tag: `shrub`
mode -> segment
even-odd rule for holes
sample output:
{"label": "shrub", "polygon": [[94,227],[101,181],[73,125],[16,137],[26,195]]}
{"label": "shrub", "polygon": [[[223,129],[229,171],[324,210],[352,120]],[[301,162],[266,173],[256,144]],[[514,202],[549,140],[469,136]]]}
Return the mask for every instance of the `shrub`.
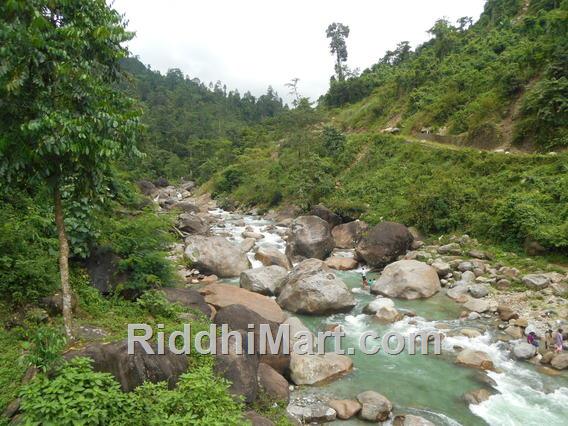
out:
{"label": "shrub", "polygon": [[66,339],[61,330],[48,326],[41,326],[32,332],[30,339],[22,344],[23,348],[28,351],[23,358],[23,363],[29,366],[34,366],[41,371],[46,372],[58,366],[63,360],[61,353],[66,344]]}
{"label": "shrub", "polygon": [[159,316],[166,318],[176,318],[183,309],[180,305],[169,303],[161,291],[149,290],[144,293],[136,302],[140,307],[148,311],[152,315],[156,317]]}

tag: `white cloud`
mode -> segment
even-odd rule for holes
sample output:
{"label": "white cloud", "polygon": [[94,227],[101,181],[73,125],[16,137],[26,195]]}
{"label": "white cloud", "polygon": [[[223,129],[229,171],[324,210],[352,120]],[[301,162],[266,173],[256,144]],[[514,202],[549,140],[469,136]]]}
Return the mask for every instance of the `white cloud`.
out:
{"label": "white cloud", "polygon": [[454,21],[461,16],[471,16],[477,19],[483,8],[484,0],[398,0],[394,1],[364,0],[341,1],[337,0],[295,0],[281,1],[255,0],[242,1],[220,0],[197,1],[115,0],[112,7],[125,14],[130,28],[138,34],[129,44],[129,49],[145,63],[163,72],[170,68],[179,68],[192,78],[196,77],[205,82],[221,80],[231,89],[238,88],[241,93],[249,89],[256,96],[265,92],[268,85],[272,85],[285,99],[289,99],[284,84],[294,77],[300,78],[301,93],[315,100],[326,91],[333,71],[333,59],[329,52],[325,30],[331,22],[342,22],[350,27],[351,32],[347,42],[350,67],[363,69],[373,64],[400,41],[407,40],[414,46],[428,39],[427,30],[442,16]]}

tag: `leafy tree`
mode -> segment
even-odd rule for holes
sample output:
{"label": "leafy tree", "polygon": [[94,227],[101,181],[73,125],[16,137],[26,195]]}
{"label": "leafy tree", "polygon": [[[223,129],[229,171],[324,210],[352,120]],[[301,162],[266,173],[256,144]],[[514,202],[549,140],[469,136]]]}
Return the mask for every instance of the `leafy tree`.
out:
{"label": "leafy tree", "polygon": [[63,302],[63,314],[66,334],[71,337],[71,292],[69,284],[69,245],[65,227],[64,201],[86,196],[95,201],[95,196],[103,194],[106,174],[112,161],[123,151],[135,152],[134,141],[139,129],[139,113],[131,100],[118,90],[115,84],[119,78],[119,61],[128,54],[122,44],[133,36],[126,31],[122,17],[102,0],[79,2],[60,0],[4,1],[0,6],[0,61],[2,65],[0,80],[0,174],[8,181],[22,181],[30,184],[47,185],[52,194],[59,242],[59,264]]}
{"label": "leafy tree", "polygon": [[326,34],[327,38],[330,38],[330,48],[331,54],[336,56],[335,72],[339,81],[344,81],[344,67],[343,63],[346,62],[348,54],[346,44],[346,39],[349,35],[349,27],[341,23],[332,23],[327,27]]}

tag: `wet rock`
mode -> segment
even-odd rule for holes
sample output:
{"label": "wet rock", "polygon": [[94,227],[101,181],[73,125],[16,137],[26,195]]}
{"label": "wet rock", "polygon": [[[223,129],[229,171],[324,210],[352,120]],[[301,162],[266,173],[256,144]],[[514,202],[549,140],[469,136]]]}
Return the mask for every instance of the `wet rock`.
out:
{"label": "wet rock", "polygon": [[[112,374],[120,384],[123,391],[131,391],[146,381],[154,383],[162,381],[167,381],[170,388],[174,386],[181,374],[185,373],[188,367],[188,359],[186,354],[176,355],[169,351],[166,346],[164,355],[155,355],[146,353],[140,343],[134,342],[134,354],[128,355],[128,344],[127,339],[106,344],[96,343],[88,345],[81,349],[68,352],[65,356],[66,360],[78,357],[87,357],[93,359],[93,370],[100,372],[104,372]],[[157,354],[157,348],[156,344],[150,344],[153,349]]]}
{"label": "wet rock", "polygon": [[358,258],[364,260],[370,267],[382,267],[396,260],[398,256],[404,255],[411,245],[413,238],[408,229],[402,224],[391,222],[382,222],[367,231],[359,243],[356,248],[356,254]]}
{"label": "wet rock", "polygon": [[329,406],[335,410],[337,414],[337,418],[341,420],[347,420],[353,417],[359,413],[361,409],[361,405],[358,401],[354,400],[330,400],[328,403]]}
{"label": "wet rock", "polygon": [[323,262],[317,259],[308,259],[297,265],[288,276],[277,300],[279,305],[285,309],[292,312],[316,315],[338,312],[345,312],[351,310],[355,305],[354,297],[342,280],[337,277]]}
{"label": "wet rock", "polygon": [[394,419],[393,426],[436,426],[431,422],[423,417],[407,414],[403,415],[397,415]]}
{"label": "wet rock", "polygon": [[334,248],[335,244],[330,231],[329,224],[317,216],[301,216],[293,221],[291,227],[285,254],[291,259],[302,258],[307,258],[324,259],[328,257]]}
{"label": "wet rock", "polygon": [[361,403],[362,407],[359,416],[361,419],[373,422],[381,422],[387,420],[392,410],[392,404],[385,396],[373,391],[366,391],[357,395],[357,400]]}
{"label": "wet rock", "polygon": [[494,365],[491,359],[487,353],[470,349],[465,349],[458,353],[455,363],[469,367],[482,369],[483,370],[494,370]]}
{"label": "wet rock", "polygon": [[332,234],[335,243],[335,247],[345,249],[355,248],[361,239],[363,234],[368,228],[367,223],[357,220],[335,226],[332,230]]}
{"label": "wet rock", "polygon": [[319,217],[330,225],[330,229],[332,229],[336,226],[342,223],[341,217],[333,212],[329,209],[323,205],[319,204],[319,205],[314,206],[311,210],[309,214],[315,216]]}
{"label": "wet rock", "polygon": [[388,307],[395,307],[394,301],[388,298],[384,297],[378,297],[372,301],[363,308],[363,313],[367,314],[372,315],[376,314],[381,308]]}
{"label": "wet rock", "polygon": [[491,394],[488,390],[484,389],[476,389],[478,390],[471,391],[464,394],[463,397],[466,403],[469,404],[473,404],[475,405],[487,400],[491,395]]}
{"label": "wet rock", "polygon": [[377,294],[411,300],[431,297],[441,289],[441,286],[438,275],[435,269],[425,263],[413,260],[401,260],[388,265],[383,271],[380,277],[371,288],[371,292]]}
{"label": "wet rock", "polygon": [[196,310],[201,312],[209,318],[211,314],[211,307],[206,303],[205,299],[197,290],[189,288],[164,288],[160,290],[165,296],[170,303],[176,303],[184,307]]}
{"label": "wet rock", "polygon": [[283,311],[274,300],[266,296],[251,292],[232,285],[225,284],[213,283],[199,290],[204,296],[206,302],[214,306],[217,310],[232,305],[242,305],[255,312],[262,317],[272,322],[282,323],[285,318]]}
{"label": "wet rock", "polygon": [[358,262],[354,258],[344,257],[331,257],[325,260],[325,264],[329,267],[333,269],[345,271],[354,269],[358,267]]}
{"label": "wet rock", "polygon": [[481,335],[480,331],[479,331],[475,329],[468,328],[464,328],[459,331],[460,334],[465,336],[469,338],[473,338],[480,337]]}
{"label": "wet rock", "polygon": [[277,265],[285,268],[289,270],[292,268],[290,261],[285,254],[279,251],[278,249],[270,247],[259,247],[255,254],[255,259],[259,260],[264,266]]}
{"label": "wet rock", "polygon": [[522,283],[531,289],[536,290],[541,290],[547,287],[550,283],[550,278],[543,274],[530,274],[522,277]]}
{"label": "wet rock", "polygon": [[261,362],[258,367],[258,382],[260,387],[272,398],[276,400],[288,402],[290,394],[289,385],[286,379],[274,369],[267,364]]}
{"label": "wet rock", "polygon": [[525,360],[532,358],[536,355],[536,347],[531,344],[527,342],[518,342],[513,348],[513,352],[514,356],[518,359]]}
{"label": "wet rock", "polygon": [[214,274],[222,278],[239,276],[241,272],[250,269],[251,265],[245,253],[242,252],[238,246],[234,245],[225,238],[217,236],[207,237],[194,235],[187,238],[186,243],[185,255],[193,264],[197,268],[202,272]]}
{"label": "wet rock", "polygon": [[263,234],[250,231],[244,231],[241,235],[242,237],[246,239],[251,238],[255,240],[259,240],[264,238],[264,236]]}
{"label": "wet rock", "polygon": [[285,268],[275,265],[251,269],[242,272],[240,276],[240,287],[250,291],[266,295],[274,295],[279,294],[281,287],[284,285],[288,272]]}
{"label": "wet rock", "polygon": [[321,355],[315,354],[311,355],[309,354],[303,355],[292,353],[290,367],[290,379],[297,385],[313,385],[332,380],[346,373],[352,369],[353,364],[350,358],[346,356],[333,353],[332,352]]}

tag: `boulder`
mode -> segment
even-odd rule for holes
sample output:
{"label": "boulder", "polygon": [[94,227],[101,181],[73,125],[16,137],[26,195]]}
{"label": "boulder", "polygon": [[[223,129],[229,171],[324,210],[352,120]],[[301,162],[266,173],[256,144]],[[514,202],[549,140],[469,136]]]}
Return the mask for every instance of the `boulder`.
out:
{"label": "boulder", "polygon": [[463,335],[469,338],[476,338],[481,336],[481,332],[475,329],[469,328],[464,328],[459,331],[459,334]]}
{"label": "boulder", "polygon": [[219,236],[206,237],[197,235],[188,237],[186,240],[185,256],[192,262],[194,266],[202,272],[214,274],[222,278],[239,276],[244,270],[250,269],[251,265],[245,253],[242,252],[238,246],[234,245],[226,239]]}
{"label": "boulder", "polygon": [[396,260],[398,256],[405,254],[413,241],[413,237],[409,231],[404,225],[392,222],[383,222],[368,230],[357,245],[356,250],[357,258],[364,260],[370,267],[382,267]]}
{"label": "boulder", "polygon": [[86,261],[86,265],[90,280],[92,286],[98,289],[101,294],[108,295],[112,293],[119,283],[126,281],[127,275],[119,270],[120,257],[114,253],[110,247],[96,246],[91,252]]}
{"label": "boulder", "polygon": [[185,200],[187,201],[182,201],[176,204],[175,207],[181,210],[185,213],[198,213],[199,211],[199,205],[198,207],[195,203]]}
{"label": "boulder", "polygon": [[286,319],[283,323],[289,325],[290,336],[291,346],[293,349],[294,344],[301,339],[295,337],[299,332],[307,333],[305,332],[312,334],[314,343],[316,341],[315,337],[311,331],[305,326],[299,318],[292,316]]}
{"label": "boulder", "polygon": [[[39,306],[47,311],[50,316],[62,315],[63,305],[63,297],[62,293],[58,292],[50,296],[42,297],[39,301]],[[78,304],[76,296],[72,292],[71,297],[71,308],[74,312]]]}
{"label": "boulder", "polygon": [[554,356],[551,361],[551,366],[557,370],[561,370],[568,369],[568,353],[561,353]]}
{"label": "boulder", "polygon": [[492,308],[491,304],[489,301],[481,299],[469,299],[463,306],[470,311],[479,313],[483,313],[491,310]]}
{"label": "boulder", "polygon": [[201,289],[200,293],[204,295],[206,302],[212,305],[219,310],[224,307],[237,304],[242,305],[255,312],[262,317],[272,322],[282,323],[285,318],[283,311],[273,299],[235,286],[226,284],[212,283]]}
{"label": "boulder", "polygon": [[268,295],[274,295],[279,293],[282,286],[283,286],[288,273],[286,269],[280,266],[272,265],[247,270],[242,272],[240,276],[240,287],[253,292]]}
{"label": "boulder", "polygon": [[[173,388],[180,375],[186,372],[188,368],[188,357],[184,354],[176,355],[169,351],[166,346],[164,355],[147,354],[139,342],[135,342],[133,355],[128,355],[128,343],[126,339],[105,344],[99,343],[90,344],[81,349],[71,351],[64,355],[67,360],[76,357],[87,357],[93,359],[93,367],[94,371],[110,373],[117,379],[123,391],[131,391],[146,381],[155,383],[163,381],[167,381],[169,387]],[[151,344],[152,349],[157,353],[157,344]]]}
{"label": "boulder", "polygon": [[408,414],[398,415],[394,418],[393,422],[393,426],[436,426],[432,422],[422,417]]}
{"label": "boulder", "polygon": [[178,225],[179,229],[184,232],[192,234],[198,234],[203,235],[208,232],[209,228],[206,222],[200,217],[196,215],[189,213],[184,213],[179,216]]}
{"label": "boulder", "polygon": [[258,369],[258,382],[260,387],[272,398],[276,400],[288,402],[290,394],[288,381],[283,376],[270,366],[264,363],[260,363]]}
{"label": "boulder", "polygon": [[387,420],[392,410],[392,403],[385,397],[378,392],[370,391],[366,391],[357,395],[357,399],[362,406],[361,411],[359,415],[361,419],[373,422],[382,422]]}
{"label": "boulder", "polygon": [[247,411],[244,416],[247,422],[252,426],[275,426],[274,422],[264,417],[253,411]]}
{"label": "boulder", "polygon": [[493,370],[494,366],[493,362],[487,353],[470,349],[465,349],[458,353],[455,363],[469,367],[482,369],[483,370]]}
{"label": "boulder", "polygon": [[251,238],[255,240],[259,240],[264,238],[264,236],[263,234],[251,231],[245,231],[243,232],[242,232],[241,236],[246,239]]}
{"label": "boulder", "polygon": [[481,388],[483,389],[479,389],[465,393],[463,396],[464,399],[467,404],[473,404],[475,405],[487,400],[491,395],[491,393],[486,389]]}
{"label": "boulder", "polygon": [[215,362],[214,371],[230,382],[229,392],[236,397],[242,397],[245,403],[251,403],[256,400],[258,389],[257,375],[259,366],[259,359],[257,355],[248,354],[246,333],[242,330],[242,347],[239,348],[237,339],[231,335],[228,340],[228,350],[224,355],[221,350],[222,344],[222,338],[218,337],[216,342],[217,348],[217,352],[214,356]]}
{"label": "boulder", "polygon": [[331,229],[338,225],[342,223],[342,218],[323,205],[319,204],[312,208],[309,214],[315,216],[319,217],[325,221],[329,224]]}
{"label": "boulder", "polygon": [[303,355],[292,353],[290,365],[290,379],[297,385],[313,385],[318,384],[332,380],[346,373],[352,369],[353,364],[350,358],[346,356],[329,352],[321,355],[315,354],[307,354]]}
{"label": "boulder", "polygon": [[211,307],[206,303],[205,299],[197,290],[189,288],[164,288],[160,290],[164,294],[166,299],[171,303],[176,303],[182,306],[202,312],[209,319],[211,315]]}
{"label": "boulder", "polygon": [[347,420],[353,417],[359,413],[361,409],[361,405],[358,401],[354,400],[331,400],[327,402],[329,406],[336,411],[338,419],[343,420]]}
{"label": "boulder", "polygon": [[545,288],[549,286],[550,282],[550,278],[544,274],[530,274],[522,277],[522,283],[531,289],[536,290],[540,290]]}
{"label": "boulder", "polygon": [[513,348],[513,353],[516,359],[525,360],[535,357],[537,351],[536,347],[531,344],[527,342],[520,342],[515,344]]}
{"label": "boulder", "polygon": [[149,196],[153,194],[156,190],[156,187],[152,182],[144,180],[137,181],[137,185],[143,195]]}
{"label": "boulder", "polygon": [[488,286],[481,284],[474,284],[469,287],[469,292],[473,298],[482,298],[488,295],[489,293]]}
{"label": "boulder", "polygon": [[353,296],[343,281],[337,277],[332,272],[320,259],[308,259],[297,265],[288,276],[277,300],[279,305],[289,311],[299,313],[317,315],[339,312],[345,312],[351,310],[356,304]]}
{"label": "boulder", "polygon": [[451,266],[446,262],[444,262],[440,260],[435,260],[431,265],[436,271],[437,272],[439,277],[443,277],[447,275],[452,272]]}
{"label": "boulder", "polygon": [[386,296],[411,300],[431,297],[441,289],[440,281],[437,273],[435,269],[425,263],[414,260],[400,260],[389,265],[384,269],[379,279],[371,287],[371,292],[375,294],[381,294]]}
{"label": "boulder", "polygon": [[255,239],[251,238],[245,238],[239,245],[240,250],[245,253],[246,253],[253,249],[255,245],[256,241]]}
{"label": "boulder", "polygon": [[363,313],[373,315],[377,313],[381,309],[385,307],[390,307],[394,308],[395,306],[394,302],[391,299],[383,297],[378,297],[372,301],[363,308]]}
{"label": "boulder", "polygon": [[332,230],[332,235],[334,239],[335,247],[345,249],[355,248],[361,239],[364,232],[368,229],[368,225],[362,221],[358,220],[335,226]]}
{"label": "boulder", "polygon": [[299,403],[290,404],[287,408],[287,413],[302,424],[319,424],[334,421],[336,418],[336,414],[335,410],[322,403],[313,402],[315,403],[304,404],[300,405]]}
{"label": "boulder", "polygon": [[508,321],[512,319],[517,319],[519,318],[519,314],[513,311],[513,310],[510,306],[506,305],[499,305],[497,309],[499,316],[502,321]]}
{"label": "boulder", "polygon": [[331,257],[325,260],[325,264],[329,267],[333,269],[345,271],[348,270],[357,269],[358,263],[354,258],[344,257]]}
{"label": "boulder", "polygon": [[509,326],[503,330],[505,334],[506,334],[514,339],[521,339],[523,336],[523,332],[522,328],[519,327],[514,325]]}
{"label": "boulder", "polygon": [[444,245],[440,246],[437,250],[439,254],[448,255],[460,255],[461,253],[461,246],[457,243],[451,243]]}
{"label": "boulder", "polygon": [[285,268],[289,270],[292,268],[290,261],[285,254],[281,252],[277,249],[272,247],[259,247],[255,254],[255,259],[259,260],[264,266],[277,265]]}
{"label": "boulder", "polygon": [[328,257],[332,251],[335,245],[334,241],[331,235],[329,224],[322,219],[316,216],[301,216],[292,222],[287,242],[286,255],[291,259],[313,258],[320,259],[324,259]]}
{"label": "boulder", "polygon": [[379,322],[386,323],[393,323],[402,320],[403,316],[396,308],[392,307],[383,307],[376,312],[375,317]]}
{"label": "boulder", "polygon": [[[260,353],[261,345],[260,346],[261,325],[267,325],[274,340],[278,333],[278,323],[266,319],[257,313],[242,305],[234,304],[222,308],[216,313],[213,322],[219,326],[226,324],[230,330],[236,331],[239,330],[245,330],[248,332],[254,332],[255,353]],[[287,372],[290,362],[290,355],[286,353],[285,348],[282,346],[278,352],[272,352],[268,346],[265,354],[260,355],[260,361],[269,365],[283,375]],[[254,326],[249,329],[249,325]]]}
{"label": "boulder", "polygon": [[457,282],[455,286],[447,290],[446,295],[450,298],[454,300],[459,303],[464,303],[471,299],[469,295],[469,289],[468,285],[462,282]]}

